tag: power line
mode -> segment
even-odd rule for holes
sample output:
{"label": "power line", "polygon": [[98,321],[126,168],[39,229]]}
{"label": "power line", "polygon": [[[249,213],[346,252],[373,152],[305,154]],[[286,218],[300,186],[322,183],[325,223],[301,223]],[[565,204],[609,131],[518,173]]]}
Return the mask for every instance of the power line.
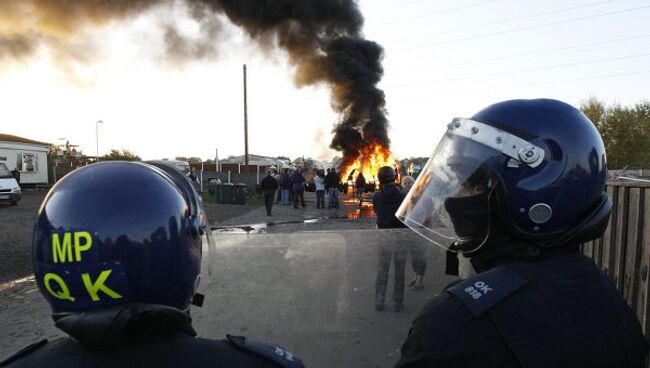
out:
{"label": "power line", "polygon": [[637,71],[609,74],[581,78],[560,80],[535,83],[515,85],[499,87],[493,87],[481,89],[439,93],[430,95],[405,98],[400,99],[400,101],[416,100],[421,99],[444,96],[467,94],[500,90],[512,89],[556,84],[575,82],[581,81],[601,79],[634,75],[650,73],[650,69]]}
{"label": "power line", "polygon": [[392,50],[392,52],[409,51],[409,50],[425,48],[445,44],[460,42],[502,34],[507,34],[527,30],[546,27],[549,26],[568,23],[596,18],[615,14],[619,14],[638,10],[648,8],[650,8],[650,5],[642,6],[604,13],[588,16],[573,18],[565,20],[546,23],[530,26],[501,31],[482,34],[455,39],[452,40],[440,41],[423,45],[415,46]]}
{"label": "power line", "polygon": [[410,37],[409,39],[419,39],[428,37],[448,34],[463,31],[475,29],[518,21],[528,19],[554,14],[560,13],[593,6],[600,5],[614,1],[615,0],[606,0],[604,1],[599,1],[581,5],[537,13],[532,14],[525,16],[490,22],[468,27],[464,27],[427,34]]}
{"label": "power line", "polygon": [[421,68],[399,71],[392,74],[403,74],[423,71],[426,70],[440,69],[466,65],[467,65],[510,59],[527,56],[539,55],[542,54],[576,49],[602,45],[607,44],[616,43],[624,41],[646,38],[650,37],[650,34],[649,34],[620,38],[611,40],[587,43],[569,46],[541,50],[515,54],[481,59],[473,59],[463,62],[453,63],[434,66],[429,66]]}
{"label": "power line", "polygon": [[389,25],[406,22],[412,20],[430,16],[435,15],[444,14],[456,11],[480,6],[498,1],[499,0],[488,0],[482,2],[463,6],[459,7],[446,9],[428,13],[422,14],[408,18],[404,18],[392,21],[374,24],[368,25],[372,27],[380,26]]}
{"label": "power line", "polygon": [[438,80],[405,84],[387,87],[385,88],[399,88],[442,83],[472,79],[478,79],[490,77],[507,75],[528,72],[552,69],[556,69],[566,67],[594,64],[599,63],[613,61],[623,60],[642,57],[646,56],[650,56],[650,53],[642,53],[644,54],[639,54],[617,57],[594,60],[580,62],[560,64],[531,68],[521,69],[495,73],[464,77],[443,79]]}

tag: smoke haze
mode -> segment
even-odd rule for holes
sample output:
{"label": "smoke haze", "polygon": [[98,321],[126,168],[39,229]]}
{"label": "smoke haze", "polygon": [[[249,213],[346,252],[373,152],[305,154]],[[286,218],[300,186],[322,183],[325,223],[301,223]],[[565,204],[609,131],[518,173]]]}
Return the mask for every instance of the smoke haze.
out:
{"label": "smoke haze", "polygon": [[119,22],[128,21],[160,7],[187,9],[187,15],[198,24],[198,35],[190,37],[182,33],[173,21],[161,20],[160,32],[165,45],[165,53],[170,60],[176,62],[215,57],[219,50],[217,40],[223,28],[223,14],[234,24],[242,28],[261,48],[268,50],[281,49],[287,53],[290,64],[295,67],[294,83],[298,86],[325,84],[330,88],[332,108],[341,116],[334,128],[330,147],[343,153],[343,162],[356,159],[362,146],[375,141],[388,149],[389,145],[384,93],[376,87],[383,74],[381,63],[384,51],[379,44],[365,39],[362,34],[363,18],[355,0],[111,0],[21,0],[17,1],[0,1],[0,62],[22,61],[36,55],[41,47],[51,51],[59,65],[67,61],[84,62],[88,60],[86,48],[75,48],[73,41],[90,28],[104,26],[118,27]]}

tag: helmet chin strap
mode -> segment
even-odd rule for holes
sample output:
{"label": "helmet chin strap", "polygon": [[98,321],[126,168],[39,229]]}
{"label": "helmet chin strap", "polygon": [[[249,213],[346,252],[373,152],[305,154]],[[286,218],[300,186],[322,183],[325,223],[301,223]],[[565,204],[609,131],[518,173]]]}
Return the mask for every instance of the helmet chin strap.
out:
{"label": "helmet chin strap", "polygon": [[450,250],[446,250],[446,264],[445,273],[448,275],[454,276],[458,276],[459,274],[459,262],[458,257],[457,259],[458,254]]}

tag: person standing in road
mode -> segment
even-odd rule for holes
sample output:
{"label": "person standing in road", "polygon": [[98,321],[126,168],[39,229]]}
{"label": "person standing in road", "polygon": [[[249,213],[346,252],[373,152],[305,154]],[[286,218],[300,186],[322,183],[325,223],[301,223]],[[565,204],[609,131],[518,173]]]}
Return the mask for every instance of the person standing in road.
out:
{"label": "person standing in road", "polygon": [[20,185],[20,178],[21,174],[19,166],[17,165],[11,172],[12,175],[18,184]]}
{"label": "person standing in road", "polygon": [[[405,266],[407,255],[406,245],[401,243],[380,243],[378,249],[378,268],[375,287],[375,310],[382,311],[385,307],[385,297],[391,260],[394,265],[394,283],[393,291],[394,311],[399,312],[404,308],[405,271]],[[375,192],[372,199],[373,207],[376,217],[377,228],[381,229],[394,228],[402,228],[406,226],[395,217],[395,213],[401,204],[406,195],[402,188],[395,184],[397,174],[390,165],[379,168],[377,176],[380,183],[380,190]]]}
{"label": "person standing in road", "polygon": [[448,252],[448,274],[458,274],[458,255],[468,258],[477,274],[451,284],[426,304],[419,316],[414,320],[395,368],[430,367],[588,367],[592,368],[619,367],[636,368],[647,367],[648,344],[637,318],[609,277],[581,252],[580,245],[601,237],[608,224],[613,203],[605,190],[607,175],[605,147],[597,129],[585,115],[571,105],[552,99],[504,101],[488,106],[470,118],[454,118],[396,215],[414,231]]}
{"label": "person standing in road", "polygon": [[197,171],[195,167],[191,167],[190,174],[189,172],[188,177],[193,183],[197,183],[198,182],[198,178]]}
{"label": "person standing in road", "polygon": [[268,216],[272,216],[272,208],[275,196],[275,192],[278,188],[278,182],[272,175],[272,170],[267,170],[267,174],[265,178],[261,181],[261,190],[263,191],[264,199],[267,215]]}
{"label": "person standing in road", "polygon": [[55,326],[69,336],[50,341],[44,339],[29,346],[0,362],[1,367],[166,367],[209,367],[300,368],[304,365],[295,355],[278,346],[231,335],[222,340],[198,338],[189,313],[191,304],[201,306],[204,297],[196,292],[201,278],[202,249],[213,249],[210,228],[199,196],[188,177],[173,167],[162,164],[113,161],[98,163],[77,169],[58,182],[49,192],[39,210],[33,233],[33,264],[35,281],[41,293],[50,305]]}
{"label": "person standing in road", "polygon": [[278,182],[281,194],[281,205],[289,205],[289,199],[290,195],[289,195],[291,188],[291,178],[288,173],[290,171],[286,168],[284,168],[282,173],[279,176]]}
{"label": "person standing in road", "polygon": [[365,178],[361,172],[359,170],[355,183],[356,192],[358,201],[359,201],[359,206],[363,205],[362,204],[362,200],[364,192],[365,194],[367,184]]}
{"label": "person standing in road", "polygon": [[325,179],[326,185],[328,189],[328,194],[329,198],[328,205],[328,209],[335,208],[339,208],[339,202],[338,198],[340,181],[341,179],[337,172],[335,168],[331,168]]}
{"label": "person standing in road", "polygon": [[325,208],[324,200],[325,186],[325,177],[323,171],[324,170],[318,170],[317,174],[314,179],[316,193],[317,201],[317,207],[318,209]]}
{"label": "person standing in road", "polygon": [[304,183],[305,183],[305,179],[302,173],[302,169],[297,167],[291,179],[293,195],[293,204],[295,209],[298,209],[299,203],[304,209],[306,206],[304,198],[304,192],[305,188]]}

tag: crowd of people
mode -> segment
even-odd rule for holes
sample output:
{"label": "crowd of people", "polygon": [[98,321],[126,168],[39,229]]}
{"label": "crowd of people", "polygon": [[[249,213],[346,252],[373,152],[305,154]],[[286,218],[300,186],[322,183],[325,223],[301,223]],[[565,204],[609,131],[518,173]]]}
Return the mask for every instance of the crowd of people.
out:
{"label": "crowd of people", "polygon": [[[294,169],[284,168],[279,173],[269,169],[266,171],[266,175],[260,184],[260,189],[264,194],[264,201],[267,213],[267,216],[272,216],[272,210],[273,204],[290,205],[292,204],[295,209],[305,208],[306,204],[304,196],[305,188],[307,184],[303,168],[298,168]],[[316,207],[319,209],[325,209],[325,194],[327,191],[328,197],[327,209],[339,208],[340,204],[339,197],[339,191],[341,179],[335,168],[328,168],[326,171],[322,169],[313,169],[313,184],[317,199]]]}

